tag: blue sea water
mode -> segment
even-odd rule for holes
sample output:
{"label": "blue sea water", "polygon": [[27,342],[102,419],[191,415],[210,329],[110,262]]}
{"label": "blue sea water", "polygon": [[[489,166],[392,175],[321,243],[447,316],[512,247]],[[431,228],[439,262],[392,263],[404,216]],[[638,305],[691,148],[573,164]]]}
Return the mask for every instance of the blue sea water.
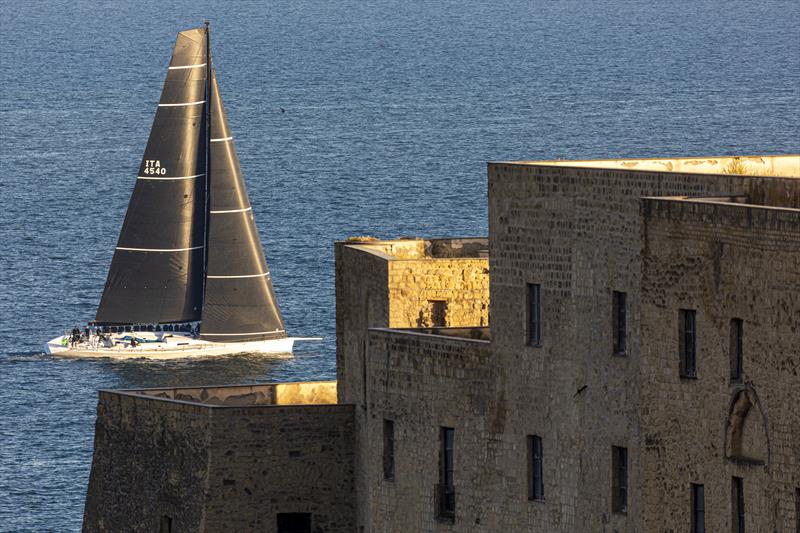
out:
{"label": "blue sea water", "polygon": [[[333,241],[352,235],[399,236],[470,236],[486,234],[486,162],[490,160],[781,153],[800,152],[800,4],[795,0],[730,1],[506,0],[487,2],[432,0],[394,2],[385,0],[208,2],[0,0],[0,531],[74,531],[80,528],[90,466],[97,388],[319,379],[335,376]],[[158,363],[58,360],[41,354],[43,341],[93,317],[152,120],[176,32],[202,23],[211,19],[216,68],[280,303],[291,334],[325,336],[323,344],[304,346],[290,361],[253,357]]]}

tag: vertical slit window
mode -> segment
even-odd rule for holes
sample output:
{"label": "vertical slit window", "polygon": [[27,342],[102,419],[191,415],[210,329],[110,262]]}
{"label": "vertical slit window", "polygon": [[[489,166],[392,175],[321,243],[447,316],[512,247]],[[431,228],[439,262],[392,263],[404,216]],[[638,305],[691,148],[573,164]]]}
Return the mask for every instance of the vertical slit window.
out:
{"label": "vertical slit window", "polygon": [[739,477],[732,477],[732,533],[745,533],[745,521],[744,498],[744,494],[743,479]]}
{"label": "vertical slit window", "polygon": [[544,500],[543,479],[543,455],[542,440],[540,436],[528,436],[528,481],[528,500]]}
{"label": "vertical slit window", "polygon": [[541,345],[541,286],[538,284],[528,284],[528,344],[536,346]]}
{"label": "vertical slit window", "polygon": [[436,488],[436,515],[438,519],[450,522],[454,521],[455,513],[454,465],[454,428],[440,427],[440,458],[439,483]]}
{"label": "vertical slit window", "polygon": [[385,419],[383,425],[384,448],[383,453],[383,467],[384,479],[393,481],[395,478],[395,444],[394,421]]}
{"label": "vertical slit window", "polygon": [[705,512],[704,489],[704,485],[700,484],[691,484],[692,496],[692,533],[705,533]]}
{"label": "vertical slit window", "polygon": [[730,354],[731,374],[730,376],[732,381],[739,381],[742,379],[743,365],[743,320],[734,318],[730,323]]}
{"label": "vertical slit window", "polygon": [[613,291],[612,295],[613,339],[613,354],[622,355],[626,353],[627,331],[627,323],[626,316],[627,312],[626,305],[626,293],[623,292]]}
{"label": "vertical slit window", "polygon": [[627,448],[614,446],[612,449],[612,511],[626,514],[628,507],[628,467]]}
{"label": "vertical slit window", "polygon": [[797,533],[800,533],[800,488],[795,488],[795,515],[796,527]]}
{"label": "vertical slit window", "polygon": [[680,373],[681,377],[696,378],[696,339],[697,335],[696,328],[696,310],[681,309],[679,312],[679,343],[680,365]]}

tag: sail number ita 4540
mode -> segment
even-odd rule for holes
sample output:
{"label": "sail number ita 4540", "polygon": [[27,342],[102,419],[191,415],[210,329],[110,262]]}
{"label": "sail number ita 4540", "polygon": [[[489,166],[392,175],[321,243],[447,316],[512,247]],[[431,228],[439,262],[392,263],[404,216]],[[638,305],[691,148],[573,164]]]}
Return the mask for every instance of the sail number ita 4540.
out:
{"label": "sail number ita 4540", "polygon": [[143,171],[145,175],[165,175],[167,171],[166,168],[161,166],[160,160],[145,160],[145,167]]}

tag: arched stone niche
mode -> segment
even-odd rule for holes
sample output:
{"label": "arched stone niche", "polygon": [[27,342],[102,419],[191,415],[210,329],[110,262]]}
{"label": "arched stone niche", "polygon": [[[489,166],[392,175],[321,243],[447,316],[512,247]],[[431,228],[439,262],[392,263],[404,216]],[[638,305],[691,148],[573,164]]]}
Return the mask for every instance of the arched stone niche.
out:
{"label": "arched stone niche", "polygon": [[769,459],[769,441],[766,428],[766,421],[754,391],[750,389],[742,389],[734,394],[729,413],[726,434],[726,456],[731,459],[759,464],[767,464]]}

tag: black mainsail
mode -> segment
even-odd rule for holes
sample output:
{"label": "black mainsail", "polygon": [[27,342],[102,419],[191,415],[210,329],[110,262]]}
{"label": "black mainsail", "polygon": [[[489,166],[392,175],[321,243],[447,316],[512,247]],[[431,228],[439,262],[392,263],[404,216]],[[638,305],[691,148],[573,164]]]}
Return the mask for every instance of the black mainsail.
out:
{"label": "black mainsail", "polygon": [[227,120],[208,52],[208,29],[201,28],[179,32],[156,115],[95,320],[100,325],[174,323],[201,321],[201,339],[214,342],[242,342],[286,337],[283,322],[274,292]]}
{"label": "black mainsail", "polygon": [[285,337],[284,327],[253,215],[215,75],[212,69],[211,81],[210,136],[210,162],[207,270],[201,328],[201,339],[217,342],[250,341]]}

